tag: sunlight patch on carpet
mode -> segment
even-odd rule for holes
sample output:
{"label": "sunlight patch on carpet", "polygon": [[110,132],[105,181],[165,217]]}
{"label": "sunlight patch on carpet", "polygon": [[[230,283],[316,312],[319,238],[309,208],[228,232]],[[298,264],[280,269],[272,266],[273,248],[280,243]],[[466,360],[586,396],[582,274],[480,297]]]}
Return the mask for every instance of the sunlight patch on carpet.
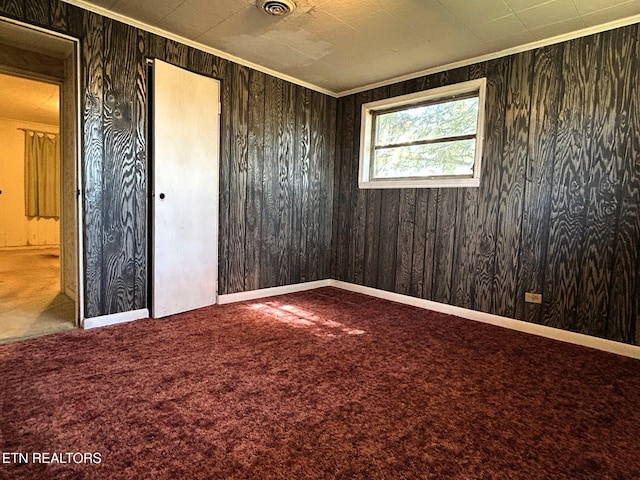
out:
{"label": "sunlight patch on carpet", "polygon": [[265,314],[279,322],[297,328],[310,328],[316,336],[334,337],[339,333],[350,335],[362,335],[367,333],[363,330],[351,328],[339,322],[319,316],[310,311],[295,305],[274,301],[248,305],[248,308],[259,311]]}

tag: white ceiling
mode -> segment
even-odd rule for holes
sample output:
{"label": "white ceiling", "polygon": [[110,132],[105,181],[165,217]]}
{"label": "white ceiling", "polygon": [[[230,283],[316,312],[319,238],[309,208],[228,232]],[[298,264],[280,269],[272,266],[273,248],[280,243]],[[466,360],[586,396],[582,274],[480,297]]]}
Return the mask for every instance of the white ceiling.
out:
{"label": "white ceiling", "polygon": [[4,74],[0,74],[0,117],[50,125],[59,125],[59,86],[51,84]]}
{"label": "white ceiling", "polygon": [[[324,91],[340,94],[367,86],[537,42],[596,26],[640,15],[640,0],[295,0],[298,7],[294,13],[282,18],[272,17],[257,9],[253,0],[65,0],[72,3],[120,18],[125,17],[241,59],[250,65],[256,65]],[[639,17],[628,19],[625,23],[640,21]]]}

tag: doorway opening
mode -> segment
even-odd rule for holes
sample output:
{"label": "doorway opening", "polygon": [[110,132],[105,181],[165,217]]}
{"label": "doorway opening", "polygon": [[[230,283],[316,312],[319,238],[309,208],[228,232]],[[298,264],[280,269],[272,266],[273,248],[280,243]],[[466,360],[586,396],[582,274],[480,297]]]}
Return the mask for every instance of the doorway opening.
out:
{"label": "doorway opening", "polygon": [[81,293],[79,228],[77,137],[77,46],[75,41],[8,21],[0,19],[0,143],[3,147],[0,155],[0,343],[39,336],[77,327],[81,321]]}

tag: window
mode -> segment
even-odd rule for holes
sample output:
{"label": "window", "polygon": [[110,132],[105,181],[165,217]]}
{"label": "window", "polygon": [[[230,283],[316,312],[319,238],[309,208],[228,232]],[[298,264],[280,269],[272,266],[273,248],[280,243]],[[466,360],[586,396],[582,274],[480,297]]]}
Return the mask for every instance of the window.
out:
{"label": "window", "polygon": [[364,104],[362,109],[359,188],[404,188],[475,187],[479,186],[482,149],[486,80],[485,78]]}

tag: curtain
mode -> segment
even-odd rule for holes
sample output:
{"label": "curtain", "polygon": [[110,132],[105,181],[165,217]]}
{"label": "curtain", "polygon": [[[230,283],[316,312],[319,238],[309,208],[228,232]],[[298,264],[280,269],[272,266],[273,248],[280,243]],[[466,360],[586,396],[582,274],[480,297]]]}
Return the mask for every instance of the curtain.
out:
{"label": "curtain", "polygon": [[25,213],[27,217],[59,218],[60,199],[59,195],[60,187],[60,165],[59,136],[55,134],[25,130]]}

